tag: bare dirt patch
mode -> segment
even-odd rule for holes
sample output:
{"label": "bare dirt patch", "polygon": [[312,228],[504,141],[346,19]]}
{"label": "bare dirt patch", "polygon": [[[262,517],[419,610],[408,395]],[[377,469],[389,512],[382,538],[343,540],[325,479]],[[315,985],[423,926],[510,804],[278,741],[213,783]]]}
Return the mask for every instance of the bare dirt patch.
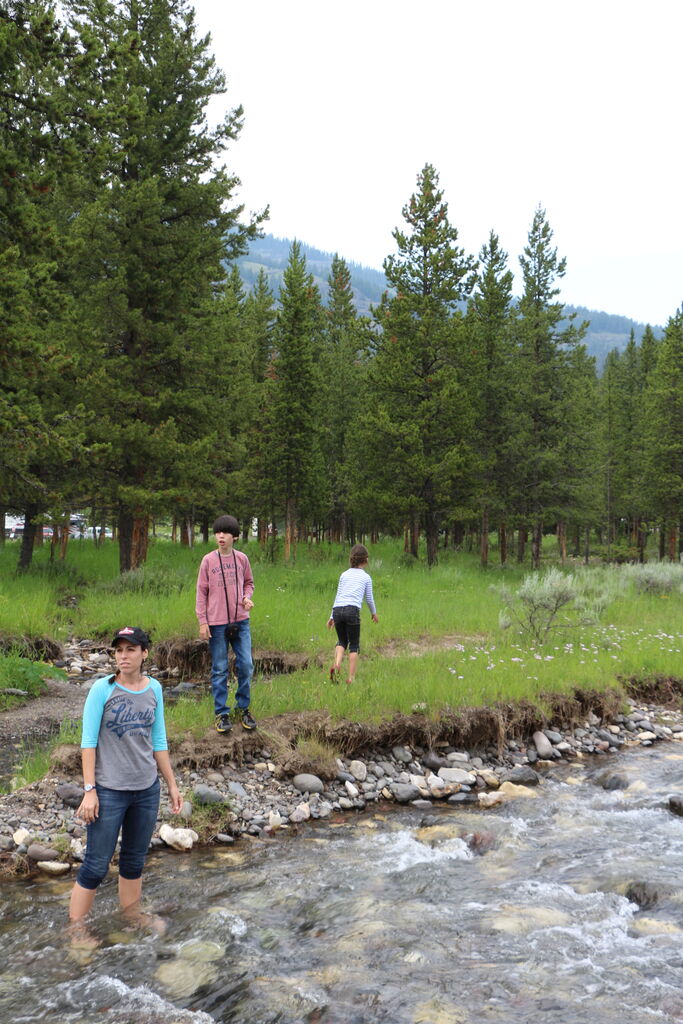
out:
{"label": "bare dirt patch", "polygon": [[46,693],[21,706],[0,713],[0,742],[33,738],[37,739],[46,738],[56,731],[62,722],[81,719],[83,707],[87,693],[86,689],[67,681],[47,678],[46,681],[48,689]]}
{"label": "bare dirt patch", "polygon": [[[209,677],[211,665],[208,641],[180,637],[162,641],[154,646],[154,662],[160,669],[177,670],[182,678]],[[264,649],[253,649],[254,674],[268,676],[289,673],[307,668],[311,663],[319,667],[323,664],[321,660],[298,652],[286,652]]]}
{"label": "bare dirt patch", "polygon": [[439,637],[425,634],[414,640],[395,638],[376,648],[377,652],[384,657],[414,656],[418,657],[431,651],[449,650],[476,644],[484,644],[488,638],[484,635],[472,634],[451,634]]}

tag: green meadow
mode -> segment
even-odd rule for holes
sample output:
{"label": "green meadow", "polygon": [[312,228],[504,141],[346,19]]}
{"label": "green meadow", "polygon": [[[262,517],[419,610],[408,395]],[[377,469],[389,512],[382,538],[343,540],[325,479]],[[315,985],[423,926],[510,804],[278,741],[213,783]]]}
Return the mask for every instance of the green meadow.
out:
{"label": "green meadow", "polygon": [[[327,676],[336,634],[326,628],[339,574],[347,565],[347,550],[340,545],[299,545],[295,564],[284,565],[281,552],[265,552],[255,543],[246,544],[255,579],[255,606],[251,614],[253,649],[308,654],[308,669],[253,682],[253,709],[258,717],[293,711],[328,709],[334,717],[371,722],[417,709],[436,716],[443,710],[523,700],[542,704],[546,694],[569,694],[578,688],[603,690],[618,686],[621,677],[679,676],[683,646],[683,565],[562,567],[576,595],[558,614],[543,643],[534,640],[509,610],[529,572],[520,566],[482,570],[474,554],[446,551],[432,570],[405,555],[397,541],[384,541],[372,547],[370,567],[380,623],[374,626],[366,609],[362,615],[361,660],[354,688],[331,685]],[[18,637],[44,634],[62,641],[69,636],[107,638],[123,624],[141,624],[157,642],[171,638],[195,638],[194,587],[199,560],[212,546],[197,545],[191,550],[161,540],[153,544],[146,567],[120,578],[116,546],[110,543],[99,549],[87,540],[71,543],[65,563],[49,563],[49,547],[37,550],[33,571],[19,577],[15,575],[16,547],[7,543],[0,553],[0,634]],[[201,727],[211,720],[211,703],[207,697],[200,703],[184,701],[169,710],[169,719],[180,727]],[[550,570],[554,552],[549,544],[547,563]]]}

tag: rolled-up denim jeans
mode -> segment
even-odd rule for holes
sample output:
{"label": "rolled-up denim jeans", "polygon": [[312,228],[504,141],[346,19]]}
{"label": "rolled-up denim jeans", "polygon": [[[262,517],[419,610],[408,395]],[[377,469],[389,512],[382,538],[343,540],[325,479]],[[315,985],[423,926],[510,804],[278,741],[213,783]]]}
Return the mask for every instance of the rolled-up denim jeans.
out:
{"label": "rolled-up denim jeans", "polygon": [[253,670],[251,647],[250,622],[248,618],[235,624],[238,628],[237,636],[230,641],[227,636],[228,624],[210,625],[211,684],[214,701],[215,715],[229,713],[228,697],[229,645],[232,644],[235,656],[235,665],[238,683],[235,697],[237,708],[244,709],[250,706],[250,687]]}
{"label": "rolled-up denim jeans", "polygon": [[99,808],[98,817],[87,827],[87,844],[84,862],[78,872],[77,881],[85,889],[96,889],[106,875],[115,850],[118,837],[121,830],[121,846],[119,856],[119,875],[126,879],[136,879],[141,877],[145,859],[157,819],[160,797],[160,783],[158,777],[151,786],[143,790],[115,790],[97,785]]}

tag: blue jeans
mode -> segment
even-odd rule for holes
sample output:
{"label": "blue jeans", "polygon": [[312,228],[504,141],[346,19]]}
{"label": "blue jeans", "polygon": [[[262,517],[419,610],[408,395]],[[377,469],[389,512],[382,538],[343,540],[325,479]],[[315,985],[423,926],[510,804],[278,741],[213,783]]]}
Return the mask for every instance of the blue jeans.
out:
{"label": "blue jeans", "polygon": [[232,625],[238,626],[238,636],[230,641],[227,637],[228,625],[210,625],[210,635],[209,644],[211,656],[211,684],[214,701],[215,715],[229,713],[228,698],[228,666],[229,645],[233,647],[238,684],[236,694],[236,704],[239,709],[244,709],[250,706],[250,687],[253,670],[251,647],[250,622],[246,619]]}
{"label": "blue jeans", "polygon": [[160,797],[160,785],[158,777],[149,788],[142,790],[112,790],[98,785],[99,815],[87,828],[87,844],[84,862],[79,869],[77,881],[85,889],[96,889],[106,875],[115,849],[119,833],[121,829],[121,844],[119,856],[119,875],[125,879],[136,879],[141,877],[145,859],[157,819]]}

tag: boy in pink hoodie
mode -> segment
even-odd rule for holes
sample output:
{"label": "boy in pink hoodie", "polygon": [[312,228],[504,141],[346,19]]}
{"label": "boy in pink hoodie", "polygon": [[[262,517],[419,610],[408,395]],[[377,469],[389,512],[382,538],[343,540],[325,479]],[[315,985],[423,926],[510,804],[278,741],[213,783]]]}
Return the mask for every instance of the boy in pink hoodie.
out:
{"label": "boy in pink hoodie", "polygon": [[196,589],[196,612],[199,623],[199,636],[209,642],[211,657],[211,682],[215,712],[215,728],[220,733],[228,733],[232,727],[228,697],[228,658],[230,644],[234,651],[238,683],[235,714],[245,729],[252,730],[257,726],[249,710],[251,678],[253,673],[249,613],[253,605],[254,582],[248,557],[242,552],[233,549],[234,540],[239,536],[239,524],[233,516],[221,515],[213,524],[218,549],[204,556],[200,565]]}

